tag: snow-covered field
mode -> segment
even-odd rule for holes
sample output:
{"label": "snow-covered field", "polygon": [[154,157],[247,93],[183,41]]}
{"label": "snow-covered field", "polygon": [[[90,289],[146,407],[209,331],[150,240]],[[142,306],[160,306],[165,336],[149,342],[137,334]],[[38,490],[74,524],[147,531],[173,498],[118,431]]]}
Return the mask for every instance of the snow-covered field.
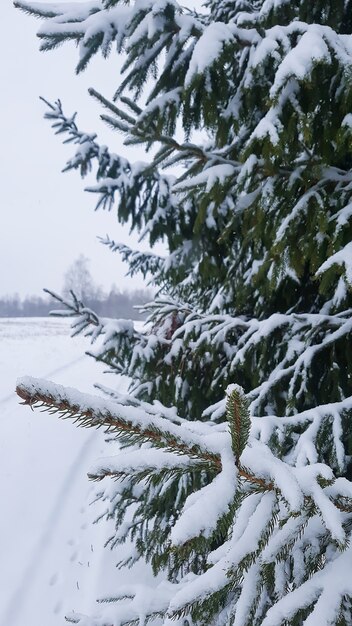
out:
{"label": "snow-covered field", "polygon": [[[70,338],[69,320],[26,319],[0,319],[0,492],[1,504],[0,527],[0,626],[59,626],[65,623],[64,614],[74,609],[80,612],[90,612],[99,593],[103,576],[111,580],[112,590],[118,585],[122,575],[115,567],[116,556],[101,548],[108,531],[106,524],[91,525],[98,511],[90,505],[95,487],[86,478],[90,463],[103,453],[105,445],[100,432],[76,428],[70,421],[65,421],[47,413],[33,412],[27,407],[20,406],[14,391],[16,378],[26,374],[45,378],[91,392],[97,380],[116,386],[117,377],[103,374],[103,368],[83,353],[89,346],[84,338]],[[129,574],[123,573],[123,582],[128,582]]]}

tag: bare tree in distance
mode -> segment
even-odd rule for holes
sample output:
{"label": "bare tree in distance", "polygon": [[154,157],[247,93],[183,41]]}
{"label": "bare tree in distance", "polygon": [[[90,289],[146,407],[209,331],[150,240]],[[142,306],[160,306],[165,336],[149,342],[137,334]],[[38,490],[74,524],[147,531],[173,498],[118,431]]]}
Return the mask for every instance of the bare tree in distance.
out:
{"label": "bare tree in distance", "polygon": [[63,300],[45,289],[46,295],[42,296],[32,295],[27,296],[22,300],[18,294],[0,296],[0,317],[47,317],[53,309],[57,310],[57,299],[63,303],[65,299],[72,300],[72,294],[86,307],[92,308],[99,315],[129,319],[145,319],[146,314],[139,311],[137,307],[143,305],[152,299],[152,291],[147,289],[120,290],[114,283],[107,293],[94,282],[89,267],[90,259],[82,254],[70,265],[64,276],[63,289]]}
{"label": "bare tree in distance", "polygon": [[95,285],[89,267],[90,262],[89,258],[82,254],[81,254],[69,267],[64,276],[63,296],[68,297],[73,293],[81,301],[90,301],[93,299],[101,299],[102,293],[101,287]]}

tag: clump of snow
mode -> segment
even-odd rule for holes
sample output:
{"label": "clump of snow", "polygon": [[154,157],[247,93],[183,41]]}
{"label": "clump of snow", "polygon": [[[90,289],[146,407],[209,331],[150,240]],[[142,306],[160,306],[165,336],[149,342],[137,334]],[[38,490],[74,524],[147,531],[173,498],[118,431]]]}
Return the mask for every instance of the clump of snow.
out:
{"label": "clump of snow", "polygon": [[241,396],[245,396],[244,389],[240,385],[233,383],[231,384],[229,384],[226,389],[226,394],[227,396],[231,396],[234,392],[238,393]]}
{"label": "clump of snow", "polygon": [[340,250],[334,254],[331,255],[319,268],[316,273],[320,275],[329,269],[335,264],[339,265],[344,267],[346,278],[349,284],[352,285],[352,242],[349,242]]}

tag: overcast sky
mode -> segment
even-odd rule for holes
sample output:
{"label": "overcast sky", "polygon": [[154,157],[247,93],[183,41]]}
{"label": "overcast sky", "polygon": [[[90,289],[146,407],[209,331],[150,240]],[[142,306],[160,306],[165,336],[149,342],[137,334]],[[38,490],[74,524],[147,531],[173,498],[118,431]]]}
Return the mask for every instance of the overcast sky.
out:
{"label": "overcast sky", "polygon": [[[74,44],[67,44],[54,52],[39,53],[39,41],[35,34],[40,22],[15,10],[9,0],[2,0],[1,11],[3,26],[0,42],[0,77],[1,91],[0,108],[1,166],[0,170],[1,194],[0,223],[0,296],[17,292],[21,295],[32,294],[40,295],[44,286],[60,291],[65,271],[81,252],[91,259],[91,270],[94,280],[107,289],[113,282],[120,288],[134,288],[143,286],[142,280],[125,278],[126,267],[120,260],[118,254],[114,254],[97,241],[97,236],[108,234],[117,241],[123,241],[134,247],[147,248],[137,243],[137,237],[130,238],[128,230],[119,226],[113,212],[94,211],[95,196],[84,192],[84,183],[77,172],[60,173],[67,159],[73,155],[74,146],[63,146],[60,139],[54,136],[49,123],[42,118],[46,108],[39,99],[40,95],[52,101],[60,97],[68,114],[78,111],[78,122],[81,129],[98,133],[98,138],[116,152],[130,155],[122,145],[120,136],[107,128],[99,121],[100,107],[87,94],[88,87],[93,86],[110,98],[118,83],[119,58],[113,52],[108,62],[99,57],[94,59],[82,75],[76,76],[74,70],[78,54]],[[145,157],[139,152],[134,158],[141,160]]]}

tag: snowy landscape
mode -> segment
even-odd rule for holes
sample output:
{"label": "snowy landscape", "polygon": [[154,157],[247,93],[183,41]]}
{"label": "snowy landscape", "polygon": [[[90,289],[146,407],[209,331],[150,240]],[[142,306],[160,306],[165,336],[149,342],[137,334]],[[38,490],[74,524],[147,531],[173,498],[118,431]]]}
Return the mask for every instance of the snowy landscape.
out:
{"label": "snowy landscape", "polygon": [[[93,359],[83,354],[89,345],[84,338],[70,338],[70,321],[50,318],[2,318],[0,322],[0,490],[2,506],[0,521],[0,626],[42,625],[59,626],[65,622],[64,615],[72,610],[91,611],[99,594],[102,578],[109,579],[115,590],[121,580],[135,579],[135,573],[119,573],[115,567],[117,556],[101,548],[109,533],[106,523],[92,524],[100,510],[90,504],[94,498],[94,486],[86,479],[89,466],[102,454],[105,445],[101,431],[78,429],[73,425],[47,413],[33,412],[30,408],[21,406],[15,392],[16,378],[28,374],[43,377],[61,384],[74,385],[87,392],[93,392],[96,380],[117,384],[116,376],[103,375],[104,367],[96,364]],[[119,380],[119,389],[126,389],[126,381]]]}
{"label": "snowy landscape", "polygon": [[[58,626],[65,621],[82,626],[352,626],[352,0],[218,0],[181,4],[174,0],[64,0],[60,2],[13,0],[23,19],[36,24],[40,50],[44,51],[46,78],[37,85],[48,89],[40,103],[47,130],[61,146],[60,167],[66,175],[54,180],[46,176],[55,148],[31,125],[35,112],[25,103],[26,85],[7,67],[4,81],[13,123],[0,114],[13,155],[4,147],[6,221],[1,245],[0,322],[0,480],[2,511],[0,526],[0,626]],[[98,281],[89,271],[90,253],[98,261],[87,230],[94,209],[99,244],[115,262]],[[52,288],[58,319],[18,318],[43,303],[27,295],[40,284]],[[118,308],[115,296],[124,284],[129,294],[143,288],[140,323],[133,308]],[[3,57],[27,57],[20,45],[22,28],[9,27]],[[85,214],[73,185],[81,178],[89,197]],[[37,73],[29,57],[22,67],[30,83]],[[70,73],[89,93],[72,90],[65,76]],[[22,135],[20,119],[32,133]],[[65,271],[63,289],[55,287]]]}

